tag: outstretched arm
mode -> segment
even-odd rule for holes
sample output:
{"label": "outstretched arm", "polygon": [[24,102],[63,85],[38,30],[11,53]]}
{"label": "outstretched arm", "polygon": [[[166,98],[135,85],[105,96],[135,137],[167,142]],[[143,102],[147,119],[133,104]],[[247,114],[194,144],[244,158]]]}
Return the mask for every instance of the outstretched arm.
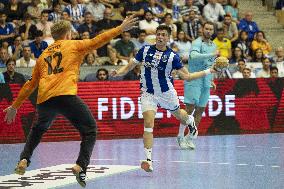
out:
{"label": "outstretched arm", "polygon": [[191,73],[189,73],[187,69],[184,67],[180,69],[179,68],[178,73],[183,80],[187,80],[188,81],[200,78],[205,76],[206,75],[210,74],[215,72],[214,69],[210,68],[202,71]]}
{"label": "outstretched arm", "polygon": [[111,76],[115,77],[119,76],[123,76],[125,75],[137,65],[136,62],[135,64],[132,58],[127,65],[123,66],[117,70],[113,70],[111,74]]}
{"label": "outstretched arm", "polygon": [[19,108],[26,98],[28,98],[34,90],[35,90],[39,83],[39,77],[40,79],[39,70],[39,64],[36,64],[33,70],[32,77],[32,79],[26,82],[21,89],[18,95],[18,96],[11,106],[2,111],[5,112],[6,112],[6,114],[4,120],[6,122],[9,124],[15,121],[17,110]]}

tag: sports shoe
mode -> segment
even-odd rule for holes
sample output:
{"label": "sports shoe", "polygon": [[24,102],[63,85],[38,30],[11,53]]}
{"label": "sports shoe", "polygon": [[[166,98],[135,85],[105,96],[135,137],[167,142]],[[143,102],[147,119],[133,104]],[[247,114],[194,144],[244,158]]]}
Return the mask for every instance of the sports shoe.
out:
{"label": "sports shoe", "polygon": [[185,138],[186,137],[178,136],[177,137],[177,142],[180,148],[183,149],[187,149],[188,147],[187,146],[187,142]]}
{"label": "sports shoe", "polygon": [[188,126],[190,134],[190,138],[195,139],[196,139],[198,135],[198,131],[196,125],[195,124],[194,117],[191,115],[189,115],[190,120],[190,124]]}
{"label": "sports shoe", "polygon": [[14,174],[24,175],[25,172],[27,167],[28,167],[28,161],[25,159],[23,159],[19,161],[14,171],[16,173]]}
{"label": "sports shoe", "polygon": [[189,135],[188,135],[184,137],[186,142],[186,145],[187,149],[193,149],[191,150],[195,149],[195,144],[193,142],[192,137],[191,139]]}
{"label": "sports shoe", "polygon": [[141,167],[144,171],[148,172],[152,172],[153,171],[152,162],[151,160],[143,160],[141,163]]}
{"label": "sports shoe", "polygon": [[77,182],[81,185],[80,186],[84,187],[85,189],[86,185],[86,181],[85,183],[86,175],[86,171],[85,171],[78,165],[74,165],[76,166],[72,167],[72,171],[73,173],[76,177]]}

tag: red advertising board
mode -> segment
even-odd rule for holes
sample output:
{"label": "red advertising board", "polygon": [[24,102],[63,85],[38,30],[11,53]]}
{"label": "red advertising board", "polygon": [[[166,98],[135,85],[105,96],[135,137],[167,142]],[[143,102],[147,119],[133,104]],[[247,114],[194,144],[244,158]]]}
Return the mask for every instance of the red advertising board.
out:
{"label": "red advertising board", "polygon": [[[253,133],[276,132],[284,132],[284,101],[282,96],[283,92],[283,79],[274,80],[266,79],[256,79],[242,80],[222,80],[216,81],[217,86],[217,90],[212,92],[205,112],[199,128],[200,134],[230,134]],[[143,133],[143,122],[139,98],[140,94],[138,81],[109,81],[107,82],[85,82],[79,83],[78,95],[88,104],[97,122],[99,132],[98,137],[102,139],[121,138],[128,138],[141,137]],[[35,110],[34,106],[35,98],[31,98],[24,103],[18,111],[16,122],[11,125],[6,125],[3,120],[4,116],[3,109],[6,108],[17,95],[20,88],[20,85],[0,85],[0,143],[6,143],[23,142],[32,124],[35,114]],[[44,136],[43,141],[80,140],[79,134],[73,126],[61,116],[58,117],[49,130]],[[173,136],[177,135],[179,122],[166,111],[159,109],[156,116],[154,134],[157,136]],[[183,81],[175,81],[175,86],[181,101],[183,108]]]}

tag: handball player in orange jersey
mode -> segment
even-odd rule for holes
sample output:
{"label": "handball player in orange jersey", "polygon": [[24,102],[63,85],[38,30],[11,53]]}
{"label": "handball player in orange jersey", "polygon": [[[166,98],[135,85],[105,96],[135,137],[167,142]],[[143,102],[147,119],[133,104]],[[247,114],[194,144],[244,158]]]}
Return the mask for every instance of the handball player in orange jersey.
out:
{"label": "handball player in orange jersey", "polygon": [[31,161],[30,160],[34,150],[39,143],[43,135],[50,127],[57,114],[61,114],[67,118],[76,128],[80,132],[81,142],[79,155],[75,165],[72,170],[78,182],[83,187],[87,186],[85,181],[87,166],[89,165],[90,159],[96,139],[97,128],[96,123],[91,112],[88,107],[77,95],[77,83],[79,75],[79,70],[84,57],[88,53],[108,43],[111,39],[132,28],[137,22],[137,18],[131,16],[126,18],[120,26],[109,30],[91,39],[81,40],[71,40],[71,24],[67,21],[60,21],[54,24],[51,30],[52,37],[54,38],[55,42],[45,49],[37,61],[32,74],[32,79],[26,82],[20,91],[18,96],[11,106],[3,110],[6,112],[5,121],[9,124],[15,121],[17,110],[28,96],[38,87],[37,109],[38,119],[36,123],[30,132],[23,151],[20,156],[20,160],[15,169],[15,173],[22,175],[24,174]]}

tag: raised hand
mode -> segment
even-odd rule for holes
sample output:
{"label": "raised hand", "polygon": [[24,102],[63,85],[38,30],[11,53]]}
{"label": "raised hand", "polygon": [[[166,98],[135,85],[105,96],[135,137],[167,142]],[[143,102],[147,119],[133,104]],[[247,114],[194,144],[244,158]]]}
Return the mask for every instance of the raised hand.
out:
{"label": "raised hand", "polygon": [[133,28],[138,22],[138,17],[135,17],[135,15],[131,15],[131,16],[125,18],[122,24],[121,25],[123,31],[127,31]]}

